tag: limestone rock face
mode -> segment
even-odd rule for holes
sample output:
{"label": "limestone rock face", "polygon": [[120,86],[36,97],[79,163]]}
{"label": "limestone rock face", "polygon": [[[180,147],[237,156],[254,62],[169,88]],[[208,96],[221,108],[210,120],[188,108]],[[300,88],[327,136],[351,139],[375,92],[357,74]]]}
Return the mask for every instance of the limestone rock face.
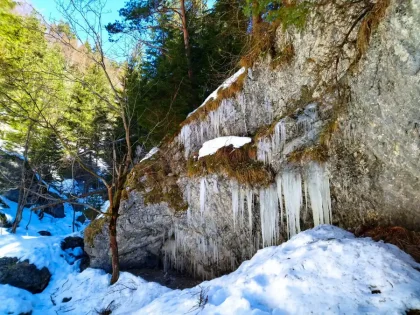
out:
{"label": "limestone rock face", "polygon": [[[205,278],[210,278],[232,270],[262,247],[270,244],[264,239],[269,223],[273,221],[273,244],[279,244],[291,235],[291,219],[295,220],[295,230],[312,227],[320,219],[315,217],[316,209],[323,208],[328,218],[329,200],[333,217],[324,221],[346,228],[355,228],[363,224],[386,225],[400,225],[413,230],[420,230],[420,35],[420,0],[391,1],[378,25],[366,39],[359,31],[365,19],[371,17],[365,2],[357,1],[353,3],[342,0],[311,7],[304,30],[278,27],[273,55],[263,57],[249,69],[242,90],[235,97],[223,100],[218,108],[209,112],[204,119],[190,122],[184,126],[181,135],[161,149],[161,155],[150,159],[166,159],[169,165],[166,176],[175,176],[183,198],[188,204],[188,211],[176,210],[166,202],[147,202],[146,197],[151,189],[143,185],[141,189],[130,187],[127,199],[121,205],[117,231],[122,269],[150,267],[172,268]],[[271,189],[254,186],[240,185],[238,194],[235,181],[223,174],[210,174],[204,177],[189,177],[185,158],[191,158],[204,142],[220,136],[252,136],[257,150],[257,159],[264,161],[278,180]],[[109,242],[105,224],[86,250],[91,258],[91,266],[110,270]],[[321,164],[330,187],[323,187],[322,207],[315,201],[313,187],[317,178],[310,178],[311,163]],[[281,206],[271,199],[279,212],[268,214],[266,205],[273,191],[282,197]],[[285,64],[277,62],[286,46],[293,47],[294,57]],[[279,144],[273,151],[273,138],[260,131],[271,126],[280,135]],[[294,191],[285,182],[291,174],[303,179]],[[297,216],[291,217],[287,210],[293,207],[292,197],[299,199]],[[360,46],[364,38],[369,44],[365,50]],[[371,2],[371,7],[376,4],[387,3],[379,0]],[[143,175],[137,175],[139,183],[143,181]],[[264,219],[267,214],[272,215],[272,219]]]}

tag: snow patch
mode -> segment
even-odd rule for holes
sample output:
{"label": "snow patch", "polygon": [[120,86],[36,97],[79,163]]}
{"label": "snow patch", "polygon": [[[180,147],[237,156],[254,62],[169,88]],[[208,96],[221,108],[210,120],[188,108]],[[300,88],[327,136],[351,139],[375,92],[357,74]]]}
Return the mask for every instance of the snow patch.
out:
{"label": "snow patch", "polygon": [[203,143],[202,147],[199,151],[199,158],[209,155],[215,154],[219,149],[223,147],[232,145],[235,148],[239,148],[252,141],[252,139],[248,137],[226,136],[228,137],[221,137],[210,140]]}
{"label": "snow patch", "polygon": [[139,161],[142,162],[145,160],[149,159],[159,151],[159,148],[157,147],[153,147],[146,155],[144,158]]}

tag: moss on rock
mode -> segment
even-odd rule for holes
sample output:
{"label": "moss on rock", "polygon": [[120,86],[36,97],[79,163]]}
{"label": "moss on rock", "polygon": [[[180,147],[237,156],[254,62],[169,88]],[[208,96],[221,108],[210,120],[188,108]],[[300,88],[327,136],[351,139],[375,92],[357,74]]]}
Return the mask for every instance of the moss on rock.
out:
{"label": "moss on rock", "polygon": [[235,148],[231,146],[224,147],[218,150],[215,154],[206,156],[199,159],[191,158],[188,162],[188,175],[191,177],[200,177],[212,174],[219,174],[236,179],[239,183],[254,186],[267,186],[273,182],[274,178],[272,170],[262,162],[256,160],[256,148],[252,144],[248,144],[240,148]]}
{"label": "moss on rock", "polygon": [[102,232],[103,226],[110,221],[109,220],[105,215],[104,217],[93,220],[86,228],[84,231],[84,238],[88,245],[89,244],[92,248],[94,245],[94,240],[96,236],[97,235]]}
{"label": "moss on rock", "polygon": [[182,193],[177,183],[178,178],[165,156],[165,149],[162,149],[151,158],[143,161],[135,166],[127,178],[126,187],[123,197],[128,199],[128,191],[137,190],[143,194],[145,204],[157,204],[165,201],[174,211],[186,211],[189,205],[184,201]]}

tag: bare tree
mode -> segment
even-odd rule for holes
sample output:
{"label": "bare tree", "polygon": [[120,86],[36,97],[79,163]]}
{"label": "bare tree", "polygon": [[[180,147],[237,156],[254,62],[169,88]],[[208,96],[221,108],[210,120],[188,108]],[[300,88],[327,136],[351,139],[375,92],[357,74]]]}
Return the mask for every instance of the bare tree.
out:
{"label": "bare tree", "polygon": [[[109,222],[109,233],[112,264],[112,271],[111,284],[117,283],[119,276],[119,259],[117,237],[117,223],[122,194],[127,176],[132,165],[132,145],[130,137],[130,118],[128,110],[128,99],[125,90],[125,85],[113,77],[109,69],[109,61],[105,55],[102,32],[103,31],[102,16],[104,8],[104,2],[100,0],[95,1],[81,0],[71,0],[67,1],[59,1],[58,6],[66,22],[69,24],[72,31],[80,42],[84,42],[82,36],[93,42],[96,52],[94,53],[87,53],[87,57],[102,70],[112,94],[109,98],[99,95],[91,88],[91,92],[105,102],[110,110],[118,115],[121,120],[124,131],[125,148],[125,152],[117,154],[115,145],[113,145],[113,175],[111,180],[107,180],[91,169],[76,152],[70,148],[66,139],[62,138],[58,128],[48,122],[48,118],[44,120],[55,133],[62,144],[69,152],[73,152],[73,157],[79,164],[82,168],[94,177],[101,181],[106,188],[110,205],[108,210]],[[63,45],[73,50],[84,53],[75,43],[62,34],[51,32],[49,36],[52,36]],[[69,78],[87,84],[70,71]],[[117,159],[118,155],[122,157]]]}

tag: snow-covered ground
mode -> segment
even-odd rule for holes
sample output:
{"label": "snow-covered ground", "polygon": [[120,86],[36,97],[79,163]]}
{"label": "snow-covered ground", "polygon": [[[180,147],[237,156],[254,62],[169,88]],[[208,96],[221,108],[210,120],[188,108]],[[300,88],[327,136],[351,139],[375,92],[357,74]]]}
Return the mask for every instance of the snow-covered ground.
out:
{"label": "snow-covered ground", "polygon": [[[24,208],[22,220],[20,226],[17,230],[17,235],[30,236],[41,236],[37,233],[40,231],[48,231],[54,236],[63,236],[72,233],[73,214],[73,210],[72,206],[68,204],[64,204],[64,208],[65,218],[55,218],[48,214],[44,214],[44,216],[41,220],[34,212],[31,217],[31,212],[28,208]],[[17,204],[3,197],[2,198],[3,202],[9,207],[7,208],[0,205],[0,212],[5,214],[9,222],[12,222],[16,214]],[[7,229],[0,227],[0,235],[7,234]],[[77,221],[76,223],[75,230],[83,229]],[[29,229],[25,229],[27,225]]]}
{"label": "snow-covered ground", "polygon": [[88,269],[81,273],[77,273],[78,265],[68,265],[59,244],[64,237],[31,237],[3,234],[0,238],[0,256],[20,257],[34,263],[39,267],[47,266],[53,275],[49,285],[42,293],[33,295],[23,290],[0,284],[0,314],[26,312],[32,310],[32,314],[94,314],[107,308],[113,310],[112,314],[303,314],[311,313],[320,314],[404,314],[407,309],[420,309],[420,264],[415,263],[412,258],[392,245],[375,242],[368,238],[355,238],[352,234],[333,226],[323,225],[301,233],[280,246],[263,248],[249,261],[245,262],[233,273],[185,290],[172,290],[155,283],[147,282],[124,271],[116,285],[109,286],[110,275],[100,270]]}

